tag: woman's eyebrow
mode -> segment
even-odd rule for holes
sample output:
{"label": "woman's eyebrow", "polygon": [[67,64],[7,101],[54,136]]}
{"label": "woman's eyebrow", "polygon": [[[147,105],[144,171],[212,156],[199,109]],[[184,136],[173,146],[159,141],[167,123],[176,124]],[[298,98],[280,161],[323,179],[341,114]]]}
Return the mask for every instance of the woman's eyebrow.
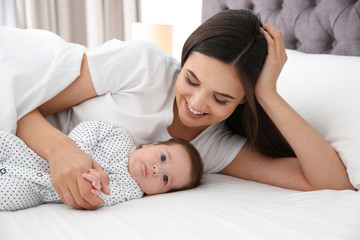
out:
{"label": "woman's eyebrow", "polygon": [[[222,96],[226,98],[233,99],[234,99],[236,98],[228,94],[219,92],[216,92],[214,93]],[[186,69],[189,74],[193,76],[192,77],[196,79],[196,80],[200,82],[195,73],[192,71],[188,69]]]}
{"label": "woman's eyebrow", "polygon": [[172,155],[171,157],[170,151],[166,151],[166,152],[168,159],[168,160],[172,160]]}
{"label": "woman's eyebrow", "polygon": [[196,79],[198,82],[199,80],[194,72],[188,69],[186,69],[189,74],[193,76],[192,77]]}
{"label": "woman's eyebrow", "polygon": [[215,93],[224,97],[227,98],[232,99],[236,99],[234,97],[228,94],[217,92],[215,92]]}

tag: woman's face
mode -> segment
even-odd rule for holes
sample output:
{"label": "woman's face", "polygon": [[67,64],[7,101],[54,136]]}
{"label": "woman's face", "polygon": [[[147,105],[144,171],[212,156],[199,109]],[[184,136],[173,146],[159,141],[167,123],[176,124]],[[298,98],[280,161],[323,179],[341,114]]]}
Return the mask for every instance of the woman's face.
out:
{"label": "woman's face", "polygon": [[183,124],[189,127],[206,127],[210,125],[224,120],[228,118],[239,104],[244,102],[245,93],[234,66],[220,61],[197,52],[193,52],[188,58],[182,69],[176,83],[176,99],[179,116]]}

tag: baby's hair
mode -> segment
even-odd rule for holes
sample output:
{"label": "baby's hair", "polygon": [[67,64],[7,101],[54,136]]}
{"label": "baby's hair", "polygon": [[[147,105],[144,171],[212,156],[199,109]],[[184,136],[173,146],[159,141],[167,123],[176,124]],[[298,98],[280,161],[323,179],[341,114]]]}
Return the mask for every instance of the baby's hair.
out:
{"label": "baby's hair", "polygon": [[[197,187],[200,183],[203,175],[203,164],[201,158],[201,157],[198,151],[192,144],[187,141],[180,139],[176,139],[172,138],[174,139],[170,139],[167,141],[158,142],[157,144],[170,145],[179,144],[183,146],[187,152],[190,157],[192,169],[191,170],[191,181],[189,185],[184,188],[180,189],[182,190],[189,189]],[[176,191],[176,189],[173,190]]]}

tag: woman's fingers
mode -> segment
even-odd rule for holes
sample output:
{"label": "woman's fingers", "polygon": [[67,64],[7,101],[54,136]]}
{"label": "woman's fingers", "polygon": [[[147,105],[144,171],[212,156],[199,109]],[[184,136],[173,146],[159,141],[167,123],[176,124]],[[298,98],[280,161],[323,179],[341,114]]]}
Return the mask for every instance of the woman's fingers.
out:
{"label": "woman's fingers", "polygon": [[283,40],[281,32],[276,29],[268,24],[263,24],[263,28],[261,30],[264,35],[268,45],[266,58],[260,74],[257,81],[255,89],[255,93],[258,100],[265,94],[273,94],[277,92],[276,87],[276,83],[282,69],[287,59]]}
{"label": "woman's fingers", "polygon": [[268,54],[270,53],[271,55],[271,51],[273,51],[274,50],[275,42],[274,40],[269,33],[267,29],[269,28],[265,26],[267,25],[265,24],[264,24],[262,29],[261,30],[265,37],[267,42],[268,48]]}
{"label": "woman's fingers", "polygon": [[99,198],[99,197],[94,195],[91,191],[93,188],[92,189],[92,184],[88,181],[81,177],[78,180],[78,188],[74,189],[75,192],[76,190],[76,195],[73,191],[73,195],[75,199],[76,203],[82,206],[85,206],[86,209],[95,209],[97,208],[104,203],[103,199]]}
{"label": "woman's fingers", "polygon": [[269,24],[263,24],[263,29],[266,31],[263,31],[264,34],[266,38],[267,42],[269,46],[267,51],[274,52],[277,56],[284,64],[287,60],[287,56],[285,51],[285,47],[282,34],[280,31],[273,27]]}
{"label": "woman's fingers", "polygon": [[64,199],[63,202],[67,205],[73,208],[77,209],[81,209],[85,208],[77,204],[69,188],[65,188],[67,189],[64,189],[63,194]]}
{"label": "woman's fingers", "polygon": [[[79,181],[76,179],[70,181],[70,178],[68,178],[68,181],[64,182],[64,187],[62,188],[62,192],[64,196],[65,202],[68,205],[74,208],[79,209],[87,209],[92,210],[98,208],[98,206],[103,202],[97,202],[93,200],[89,200],[92,187],[90,183],[88,181],[84,180],[87,184],[88,192],[88,194],[83,194],[80,192],[80,188]],[[92,193],[91,196],[93,197]]]}
{"label": "woman's fingers", "polygon": [[63,183],[59,185],[60,184],[53,184],[55,190],[58,194],[61,200],[67,205],[73,208],[79,209],[83,208],[82,207],[78,205],[72,195],[70,190],[67,186],[67,185]]}

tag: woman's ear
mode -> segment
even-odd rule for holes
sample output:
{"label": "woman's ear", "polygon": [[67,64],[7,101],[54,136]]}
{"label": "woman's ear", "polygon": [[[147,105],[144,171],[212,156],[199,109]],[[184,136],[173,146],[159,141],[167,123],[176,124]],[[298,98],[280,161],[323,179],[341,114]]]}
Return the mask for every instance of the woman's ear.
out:
{"label": "woman's ear", "polygon": [[244,96],[240,102],[239,104],[243,104],[247,102],[246,96]]}

